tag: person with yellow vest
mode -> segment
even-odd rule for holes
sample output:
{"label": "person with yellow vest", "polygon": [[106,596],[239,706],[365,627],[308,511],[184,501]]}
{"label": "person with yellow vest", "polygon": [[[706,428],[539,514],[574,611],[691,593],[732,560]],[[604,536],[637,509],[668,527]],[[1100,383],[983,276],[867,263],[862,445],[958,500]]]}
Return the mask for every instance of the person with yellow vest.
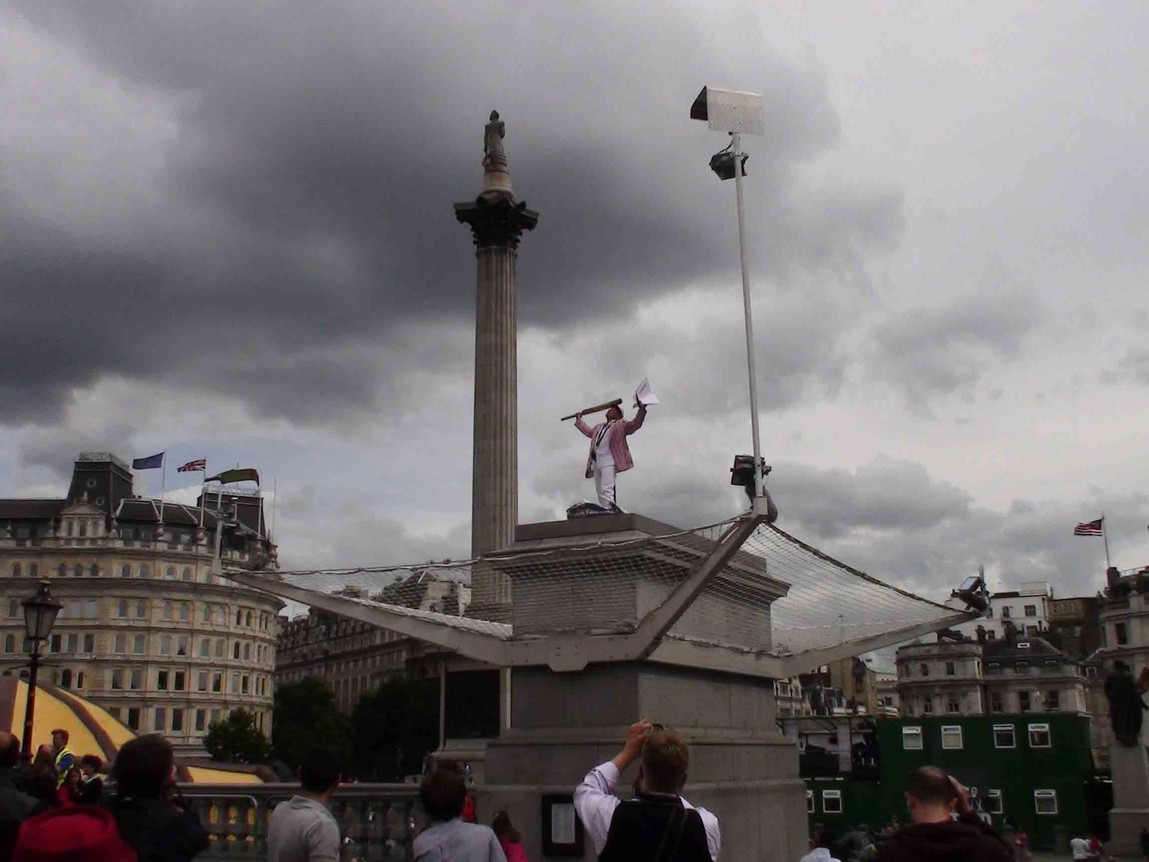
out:
{"label": "person with yellow vest", "polygon": [[73,752],[68,748],[69,734],[66,729],[54,729],[52,733],[52,745],[55,752],[55,760],[54,764],[57,772],[57,787],[61,786],[65,780],[69,770],[76,765],[76,760]]}

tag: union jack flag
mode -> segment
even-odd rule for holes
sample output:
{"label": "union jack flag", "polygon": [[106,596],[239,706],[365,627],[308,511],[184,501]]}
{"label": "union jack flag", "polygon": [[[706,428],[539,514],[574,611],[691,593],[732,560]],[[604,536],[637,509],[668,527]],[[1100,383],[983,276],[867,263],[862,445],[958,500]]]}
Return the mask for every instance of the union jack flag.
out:
{"label": "union jack flag", "polygon": [[177,468],[177,472],[183,472],[206,471],[206,459],[197,459],[188,462]]}

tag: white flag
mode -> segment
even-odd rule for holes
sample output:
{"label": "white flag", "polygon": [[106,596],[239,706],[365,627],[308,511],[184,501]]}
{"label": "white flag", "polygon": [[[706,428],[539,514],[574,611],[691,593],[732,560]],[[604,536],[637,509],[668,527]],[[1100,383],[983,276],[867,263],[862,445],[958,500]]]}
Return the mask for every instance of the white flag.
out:
{"label": "white flag", "polygon": [[647,406],[656,405],[660,403],[659,399],[652,389],[647,378],[644,377],[638,386],[635,393],[635,401],[637,405]]}

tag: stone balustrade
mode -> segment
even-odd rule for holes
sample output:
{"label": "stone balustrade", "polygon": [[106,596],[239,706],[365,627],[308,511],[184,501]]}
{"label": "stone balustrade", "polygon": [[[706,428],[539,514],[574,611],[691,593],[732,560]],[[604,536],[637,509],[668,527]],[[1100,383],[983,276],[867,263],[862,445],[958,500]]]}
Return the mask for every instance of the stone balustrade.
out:
{"label": "stone balustrade", "polygon": [[[331,808],[339,824],[344,843],[341,862],[374,862],[378,860],[406,858],[409,845],[425,821],[418,800],[418,786],[413,784],[348,784],[337,788]],[[298,790],[295,784],[268,784],[247,786],[196,784],[181,787],[188,805],[198,816],[211,837],[211,846],[196,860],[263,860],[267,858],[267,830],[270,814],[276,805],[290,798]]]}

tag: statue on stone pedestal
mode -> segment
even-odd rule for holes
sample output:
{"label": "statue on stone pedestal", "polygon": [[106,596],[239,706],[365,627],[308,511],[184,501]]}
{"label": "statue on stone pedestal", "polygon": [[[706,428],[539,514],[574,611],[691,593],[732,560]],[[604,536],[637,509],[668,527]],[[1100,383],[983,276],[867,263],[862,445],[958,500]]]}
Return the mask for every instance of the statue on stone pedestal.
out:
{"label": "statue on stone pedestal", "polygon": [[1143,700],[1141,695],[1144,689],[1134,677],[1128,665],[1120,660],[1115,660],[1113,671],[1105,678],[1104,692],[1109,704],[1111,727],[1119,744],[1128,747],[1138,746],[1143,717],[1143,711],[1149,708]]}
{"label": "statue on stone pedestal", "polygon": [[502,141],[505,136],[505,123],[500,121],[498,110],[493,110],[490,115],[490,121],[486,124],[484,134],[484,152],[483,167],[489,167],[500,159],[505,165],[506,159]]}

